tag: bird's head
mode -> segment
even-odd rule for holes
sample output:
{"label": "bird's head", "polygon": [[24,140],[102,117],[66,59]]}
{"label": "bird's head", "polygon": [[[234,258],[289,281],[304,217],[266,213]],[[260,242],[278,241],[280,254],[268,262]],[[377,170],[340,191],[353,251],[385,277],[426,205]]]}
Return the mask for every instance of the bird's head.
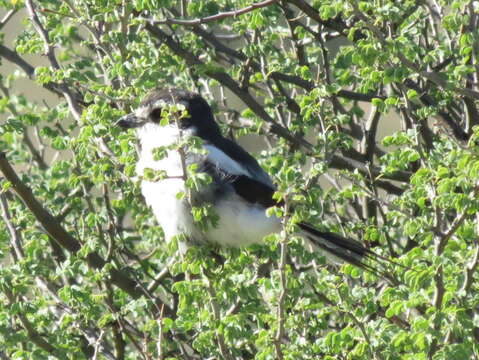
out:
{"label": "bird's head", "polygon": [[182,134],[187,136],[192,135],[200,137],[205,140],[209,140],[220,135],[220,130],[214,119],[212,111],[209,105],[199,94],[179,89],[158,89],[149,93],[143,100],[139,106],[133,113],[126,115],[119,119],[117,125],[126,129],[135,128],[141,141],[148,139],[149,142],[165,143],[166,138],[177,138]]}

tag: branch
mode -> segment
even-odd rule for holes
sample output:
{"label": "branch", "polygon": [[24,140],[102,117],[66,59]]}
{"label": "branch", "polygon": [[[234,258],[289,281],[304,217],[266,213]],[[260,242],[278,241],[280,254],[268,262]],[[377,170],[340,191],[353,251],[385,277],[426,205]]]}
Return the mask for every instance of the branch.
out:
{"label": "branch", "polygon": [[[207,284],[206,288],[210,297],[210,302],[213,312],[214,319],[217,323],[221,323],[221,318],[220,309],[218,304],[216,300],[216,294],[212,283],[208,276],[205,276]],[[224,337],[221,331],[217,329],[216,334],[219,349],[223,359],[229,360],[233,360],[233,359],[226,345]]]}
{"label": "branch", "polygon": [[[249,61],[250,66],[257,71],[261,71],[261,65],[240,51],[231,48],[225,45],[213,34],[203,29],[199,26],[194,26],[191,31],[213,46],[215,50],[223,53],[233,58],[244,62]],[[284,82],[298,86],[309,91],[313,90],[316,86],[314,82],[306,80],[296,75],[291,75],[276,71],[268,72],[268,76],[275,80]],[[369,93],[367,94],[358,93],[350,90],[339,90],[335,95],[339,97],[355,101],[371,102],[375,98],[385,99],[385,97]]]}
{"label": "branch", "polygon": [[372,164],[376,145],[376,138],[379,121],[381,117],[381,113],[378,111],[377,107],[373,106],[369,118],[366,123],[364,131],[364,135],[361,147],[362,147],[362,151],[368,161]]}
{"label": "branch", "polygon": [[185,26],[192,26],[199,25],[231,17],[236,17],[255,10],[264,7],[269,6],[273,4],[278,2],[280,0],[267,0],[258,3],[254,3],[251,5],[241,9],[224,12],[202,18],[189,20],[167,18],[166,20],[152,21],[156,25],[162,24],[166,24],[171,25],[173,24]]}
{"label": "branch", "polygon": [[[311,143],[300,137],[293,134],[287,129],[275,122],[274,120],[256,100],[251,95],[247,90],[241,89],[239,85],[226,72],[218,72],[210,70],[206,70],[205,75],[214,79],[232,91],[236,95],[258,116],[266,122],[266,130],[287,140],[294,144],[301,146],[311,151],[313,147]],[[203,62],[192,53],[183,48],[170,36],[151,23],[147,23],[145,27],[153,36],[167,45],[173,52],[184,60],[189,66],[203,66]]]}
{"label": "branch", "polygon": [[297,59],[300,66],[308,66],[310,69],[310,65],[306,53],[304,44],[300,40],[296,31],[296,29],[302,25],[298,18],[295,18],[294,13],[290,8],[287,3],[283,1],[284,2],[280,5],[282,9],[284,14],[284,18],[286,19],[290,33],[290,37],[295,49]]}
{"label": "branch", "polygon": [[318,23],[339,33],[346,36],[345,31],[349,27],[341,20],[336,18],[334,19],[323,20],[320,15],[318,11],[305,1],[301,0],[288,0],[286,1],[294,5],[307,15],[309,17]]}
{"label": "branch", "polygon": [[[42,25],[31,0],[26,0],[25,3],[30,18],[33,23],[35,29],[42,39],[44,43],[44,47],[46,55],[55,70],[59,70],[60,66],[56,58],[53,47],[50,43],[49,35],[47,30]],[[75,120],[79,121],[81,117],[82,109],[78,102],[76,100],[71,90],[64,84],[59,84],[59,89],[66,100],[68,104],[71,113],[75,119]]]}
{"label": "branch", "polygon": [[[41,149],[37,149],[30,138],[27,129],[22,125],[23,142],[26,146],[30,152],[34,161],[35,161],[41,170],[45,170],[49,167],[42,156]],[[0,90],[6,98],[10,97],[9,89],[0,83]],[[10,111],[13,116],[18,117],[19,115],[16,109],[13,105],[10,104],[6,106]]]}
{"label": "branch", "polygon": [[473,276],[479,264],[479,245],[476,245],[472,258],[464,271],[464,282],[462,287],[461,288],[460,292],[464,292],[466,294],[468,293],[473,282]]}
{"label": "branch", "polygon": [[[407,183],[412,175],[413,174],[408,172],[402,171],[398,171],[392,174],[385,175],[381,174],[381,170],[376,166],[367,166],[361,161],[343,155],[337,154],[333,154],[331,160],[331,167],[342,170],[346,169],[352,171],[357,170],[362,174],[368,177],[371,175],[375,178],[382,177],[397,181],[405,182]],[[375,179],[375,183],[380,186],[389,191],[395,194],[402,194],[403,190],[395,185],[381,180]]]}
{"label": "branch", "polygon": [[[436,249],[437,256],[443,255],[442,254],[446,245],[448,241],[454,234],[457,230],[463,223],[468,215],[469,206],[468,208],[464,210],[462,214],[454,220],[447,232],[443,233],[439,238],[436,244],[437,248]],[[479,187],[475,187],[477,188],[473,191],[474,196],[477,195],[478,191],[479,191]]]}
{"label": "branch", "polygon": [[[461,215],[455,218],[455,219],[446,232],[435,237],[435,257],[441,257],[449,239],[452,237],[457,230],[464,222],[468,215],[469,205]],[[440,264],[434,276],[435,286],[435,291],[433,299],[433,305],[436,309],[437,312],[442,310],[445,291],[443,265]],[[438,342],[436,337],[432,342],[427,356],[431,359],[438,349]],[[440,317],[436,317],[433,327],[435,331],[438,331],[440,327]],[[479,191],[479,186],[476,186],[470,196],[472,199],[476,198]]]}
{"label": "branch", "polygon": [[[22,324],[28,335],[28,338],[36,345],[40,348],[52,355],[56,356],[60,355],[54,346],[45,340],[36,330],[34,326],[28,319],[26,315],[22,312],[17,312],[15,315],[17,316]],[[8,300],[10,306],[16,303],[18,303],[18,299],[16,299],[11,289],[6,283],[4,287],[4,292]]]}
{"label": "branch", "polygon": [[17,52],[12,50],[8,48],[2,44],[0,44],[0,56],[13,63],[20,67],[27,75],[27,76],[31,78],[34,74],[35,68],[23,59]]}
{"label": "branch", "polygon": [[[468,140],[469,137],[459,124],[451,117],[451,115],[444,111],[438,110],[438,116],[442,121],[452,132],[457,139],[465,141]],[[432,106],[439,109],[439,106],[432,96],[426,93],[417,83],[410,79],[405,79],[404,85],[411,89],[415,90],[419,94],[419,98],[424,105],[428,106]]]}
{"label": "branch", "polygon": [[16,228],[13,224],[11,220],[11,216],[8,208],[8,204],[6,199],[6,195],[4,193],[0,193],[0,205],[2,212],[2,216],[5,223],[10,234],[10,242],[17,260],[24,258],[24,252],[22,247],[22,243],[20,235]]}
{"label": "branch", "polygon": [[[361,152],[365,157],[367,162],[366,165],[374,163],[374,155],[376,147],[376,140],[377,130],[381,114],[376,106],[372,106],[371,112],[364,128],[363,133],[363,137],[361,141]],[[375,201],[366,196],[363,199],[363,219],[372,218],[373,222],[377,220],[376,211],[381,207]],[[374,178],[370,175],[370,179],[367,183],[373,193],[377,193],[374,182]]]}
{"label": "branch", "polygon": [[19,9],[11,9],[11,10],[7,12],[3,18],[0,23],[0,31],[6,25],[13,15],[17,13]]}
{"label": "branch", "polygon": [[284,355],[281,346],[282,341],[285,335],[285,317],[286,311],[285,306],[285,302],[287,294],[287,288],[286,267],[288,247],[288,234],[286,233],[286,229],[289,216],[288,202],[285,200],[284,211],[284,216],[282,220],[283,224],[283,230],[281,234],[280,245],[280,249],[279,268],[281,289],[278,300],[277,311],[277,322],[278,322],[276,334],[274,341],[275,350],[277,359],[284,360]]}
{"label": "branch", "polygon": [[[31,80],[34,77],[35,69],[31,64],[26,61],[16,52],[8,48],[1,44],[0,45],[0,57],[1,57],[11,62],[21,68]],[[57,83],[49,82],[50,83],[41,84],[44,88],[59,96],[62,96],[62,93],[60,89],[61,86]]]}
{"label": "branch", "polygon": [[[46,231],[55,241],[59,245],[69,251],[70,253],[75,254],[81,249],[82,244],[61,226],[57,219],[48,212],[38,201],[34,196],[31,190],[21,181],[16,173],[9,163],[6,158],[5,153],[0,152],[0,170],[8,181],[12,184],[13,189],[16,193],[30,210]],[[111,282],[134,298],[139,298],[145,294],[140,284],[128,276],[125,271],[112,268],[109,271]],[[90,252],[86,258],[88,263],[93,269],[102,270],[106,262],[97,252]],[[165,305],[165,313],[171,315],[171,308]],[[154,299],[160,309],[162,304],[159,299]]]}
{"label": "branch", "polygon": [[466,124],[465,128],[467,133],[471,133],[473,127],[479,124],[479,113],[474,101],[469,98],[464,98],[464,101],[467,112],[466,113]]}

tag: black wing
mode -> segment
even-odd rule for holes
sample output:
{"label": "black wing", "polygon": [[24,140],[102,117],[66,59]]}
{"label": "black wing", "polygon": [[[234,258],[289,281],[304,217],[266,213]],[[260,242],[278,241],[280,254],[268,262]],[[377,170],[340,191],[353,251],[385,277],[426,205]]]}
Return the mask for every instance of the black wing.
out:
{"label": "black wing", "polygon": [[229,191],[233,191],[244,200],[252,204],[258,204],[266,208],[276,205],[281,204],[274,200],[273,196],[275,189],[271,186],[245,175],[236,175],[230,174],[209,161],[205,161],[200,170],[210,175],[213,179],[215,190],[218,196],[220,196]]}
{"label": "black wing", "polygon": [[[242,165],[258,182],[262,182],[267,185],[272,189],[274,189],[274,186],[269,175],[264,171],[253,156],[246,151],[239,145],[232,141],[223,137],[221,137],[215,141],[215,146],[217,147],[229,157],[238,163]],[[254,181],[255,179],[250,179]]]}

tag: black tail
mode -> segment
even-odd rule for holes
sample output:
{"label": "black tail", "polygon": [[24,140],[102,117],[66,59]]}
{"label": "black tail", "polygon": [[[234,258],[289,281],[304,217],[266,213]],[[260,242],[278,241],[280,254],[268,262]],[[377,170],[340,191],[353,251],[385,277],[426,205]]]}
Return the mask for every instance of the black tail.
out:
{"label": "black tail", "polygon": [[376,268],[366,262],[369,259],[378,261],[381,260],[391,263],[391,261],[375,253],[371,250],[366,248],[358,241],[346,238],[336,233],[319,231],[311,225],[304,223],[297,224],[304,233],[304,236],[314,244],[326,252],[346,262],[354,265],[383,277],[390,278],[384,271]]}

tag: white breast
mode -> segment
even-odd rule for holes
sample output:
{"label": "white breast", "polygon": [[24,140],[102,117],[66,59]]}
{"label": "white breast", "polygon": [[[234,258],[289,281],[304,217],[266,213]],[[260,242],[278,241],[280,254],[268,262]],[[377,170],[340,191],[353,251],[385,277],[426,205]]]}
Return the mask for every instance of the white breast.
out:
{"label": "white breast", "polygon": [[219,222],[217,227],[209,229],[207,235],[208,240],[224,246],[239,247],[246,246],[255,243],[260,243],[266,235],[281,231],[281,223],[279,219],[275,217],[267,217],[264,207],[257,205],[253,205],[235,195],[230,198],[226,198],[218,203],[216,209],[219,216]]}
{"label": "white breast", "polygon": [[193,238],[199,238],[201,235],[194,224],[190,209],[185,201],[180,201],[176,195],[186,191],[184,182],[181,178],[184,171],[182,165],[182,161],[179,152],[175,150],[168,151],[167,156],[160,160],[154,160],[153,155],[153,150],[158,147],[171,145],[178,141],[180,135],[180,131],[175,125],[161,126],[154,124],[147,124],[137,130],[141,145],[141,154],[136,169],[138,175],[141,176],[146,168],[165,171],[168,177],[163,180],[153,182],[143,180],[141,186],[143,195],[147,203],[152,209],[159,223],[164,230],[166,239],[169,241],[172,237],[182,233]]}

